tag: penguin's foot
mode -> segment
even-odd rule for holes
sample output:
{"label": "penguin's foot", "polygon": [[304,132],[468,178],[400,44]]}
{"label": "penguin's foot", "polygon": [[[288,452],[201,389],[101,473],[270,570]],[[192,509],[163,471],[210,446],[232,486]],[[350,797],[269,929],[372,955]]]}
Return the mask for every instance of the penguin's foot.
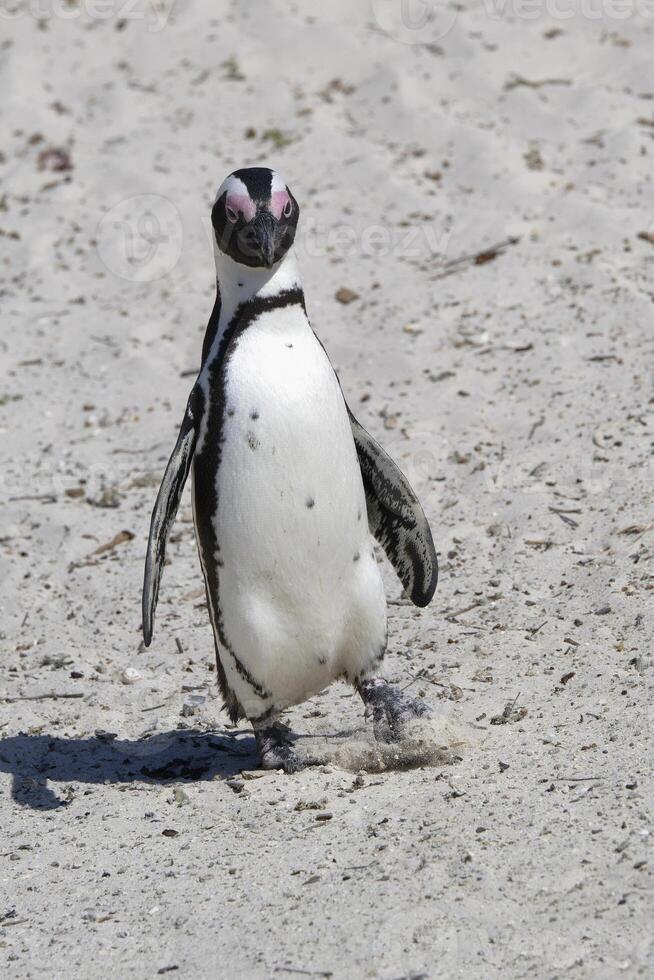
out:
{"label": "penguin's foot", "polygon": [[406,696],[402,691],[392,686],[382,679],[358,681],[357,689],[365,705],[365,716],[372,719],[375,738],[383,742],[396,742],[402,740],[407,734],[407,726],[416,719],[433,715],[432,709],[423,701]]}
{"label": "penguin's foot", "polygon": [[297,753],[293,744],[293,736],[291,730],[280,722],[276,722],[266,727],[255,730],[255,737],[261,757],[262,768],[270,770],[275,769],[281,769],[290,774],[298,771],[309,764],[307,760],[301,759]]}

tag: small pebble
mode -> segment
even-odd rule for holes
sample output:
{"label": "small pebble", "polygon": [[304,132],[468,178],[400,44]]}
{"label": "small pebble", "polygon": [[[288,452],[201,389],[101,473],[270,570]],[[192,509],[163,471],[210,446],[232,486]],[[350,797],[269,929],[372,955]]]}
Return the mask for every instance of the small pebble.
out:
{"label": "small pebble", "polygon": [[335,292],[335,297],[341,304],[348,304],[359,298],[359,294],[347,287],[341,287]]}

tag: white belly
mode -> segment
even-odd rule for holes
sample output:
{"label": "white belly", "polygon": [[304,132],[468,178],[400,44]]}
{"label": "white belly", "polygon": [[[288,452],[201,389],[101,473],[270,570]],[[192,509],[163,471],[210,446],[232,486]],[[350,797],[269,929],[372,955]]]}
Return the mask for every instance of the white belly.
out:
{"label": "white belly", "polygon": [[[242,334],[228,359],[225,426],[217,482],[217,539],[220,548],[219,601],[225,639],[252,676],[272,694],[272,702],[280,708],[303,700],[345,672],[352,680],[384,648],[386,626],[385,597],[367,525],[365,494],[344,400],[330,363],[298,307],[266,313]],[[249,716],[261,713],[261,704],[227,655],[221,658],[229,683]]]}

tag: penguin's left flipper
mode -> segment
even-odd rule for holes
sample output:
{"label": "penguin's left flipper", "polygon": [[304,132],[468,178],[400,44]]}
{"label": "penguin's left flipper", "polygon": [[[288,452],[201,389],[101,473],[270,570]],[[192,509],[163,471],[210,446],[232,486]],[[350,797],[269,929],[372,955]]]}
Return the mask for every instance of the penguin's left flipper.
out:
{"label": "penguin's left flipper", "polygon": [[430,528],[421,506],[409,482],[391,458],[360,424],[348,408],[351,426],[364,484],[370,532],[381,545],[413,603],[421,608],[430,602],[436,589],[438,577],[437,557]]}
{"label": "penguin's left flipper", "polygon": [[202,410],[203,395],[196,385],[191,392],[177,441],[165,471],[152,514],[146,558],[142,602],[143,634],[145,645],[149,646],[152,638],[155,612],[159,591],[159,586],[164,565],[166,544],[175,518],[189,471],[196,443]]}

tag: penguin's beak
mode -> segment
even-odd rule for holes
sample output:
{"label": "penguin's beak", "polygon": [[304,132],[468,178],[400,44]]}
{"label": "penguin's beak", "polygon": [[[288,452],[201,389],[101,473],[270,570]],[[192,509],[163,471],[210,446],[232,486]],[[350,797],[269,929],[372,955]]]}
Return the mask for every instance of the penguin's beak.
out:
{"label": "penguin's beak", "polygon": [[277,222],[274,216],[268,210],[259,210],[250,224],[254,242],[266,268],[272,268],[275,261],[275,241]]}

